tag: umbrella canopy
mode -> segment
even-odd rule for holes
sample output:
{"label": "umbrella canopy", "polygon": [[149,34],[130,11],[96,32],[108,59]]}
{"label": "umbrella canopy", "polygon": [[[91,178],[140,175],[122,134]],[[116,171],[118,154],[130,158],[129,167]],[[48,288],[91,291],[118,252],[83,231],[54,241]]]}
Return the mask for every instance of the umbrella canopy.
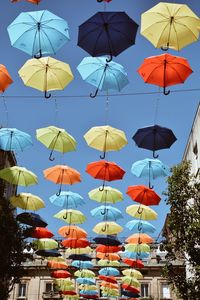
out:
{"label": "umbrella canopy", "polygon": [[[69,32],[68,23],[63,19],[59,17],[47,10],[42,10],[40,11],[24,12],[20,13],[14,21],[7,28],[12,46],[23,51],[32,56],[40,57],[43,55],[55,54],[69,39]],[[28,2],[36,2],[32,0]]]}
{"label": "umbrella canopy", "polygon": [[62,236],[66,238],[76,238],[74,239],[86,238],[87,236],[87,232],[83,229],[77,226],[71,225],[69,226],[64,226],[60,228],[59,227],[58,233]]}
{"label": "umbrella canopy", "polygon": [[50,250],[58,248],[58,242],[55,241],[55,240],[48,238],[43,238],[35,240],[32,242],[34,247],[38,250]]}
{"label": "umbrella canopy", "polygon": [[35,251],[35,254],[39,256],[46,257],[44,258],[49,258],[49,257],[54,259],[60,257],[61,255],[59,251],[54,249],[49,249],[51,250],[45,249],[43,250],[39,250]]}
{"label": "umbrella canopy", "polygon": [[63,278],[59,279],[54,279],[53,283],[56,285],[56,289],[63,291],[72,290],[67,288],[72,287],[75,289],[73,281],[69,278]]}
{"label": "umbrella canopy", "polygon": [[96,285],[90,285],[84,284],[80,284],[78,288],[81,290],[89,290],[87,291],[92,290],[97,290],[98,289]]}
{"label": "umbrella canopy", "polygon": [[78,205],[82,205],[84,204],[83,197],[76,193],[69,191],[62,191],[58,197],[56,194],[52,195],[49,199],[51,203],[57,206],[68,209],[72,209],[77,208]]}
{"label": "umbrella canopy", "polygon": [[120,275],[120,271],[116,268],[111,267],[107,267],[105,268],[101,268],[103,269],[99,270],[99,275],[110,276],[118,276]]}
{"label": "umbrella canopy", "polygon": [[137,233],[135,234],[134,234],[130,236],[126,239],[126,242],[130,244],[150,244],[154,242],[154,241],[149,235],[142,233]]}
{"label": "umbrella canopy", "polygon": [[25,210],[32,210],[36,211],[40,209],[45,207],[45,204],[43,200],[39,197],[30,193],[21,193],[15,196],[12,196],[10,199],[11,204],[15,207],[18,207]]}
{"label": "umbrella canopy", "polygon": [[51,269],[67,269],[68,267],[67,263],[54,260],[50,260],[47,262],[47,266]]}
{"label": "umbrella canopy", "polygon": [[[143,277],[142,273],[141,272],[134,269],[126,269],[122,271],[122,273],[123,275],[133,277],[137,279],[142,279]],[[124,286],[123,288],[125,288]]]}
{"label": "umbrella canopy", "polygon": [[69,255],[68,259],[76,260],[85,261],[91,261],[92,259],[89,255],[83,254],[72,254],[70,255]]}
{"label": "umbrella canopy", "polygon": [[199,18],[187,5],[183,4],[169,3],[161,2],[156,5],[142,14],[141,19],[141,34],[147,38],[155,47],[160,48],[166,49],[171,48],[176,50],[180,50],[184,47],[198,40],[199,34]]}
{"label": "umbrella canopy", "polygon": [[127,207],[126,209],[126,213],[127,213],[133,217],[138,218],[144,220],[156,220],[157,218],[157,214],[154,210],[147,206],[141,204],[139,205],[132,205]]}
{"label": "umbrella canopy", "polygon": [[25,238],[26,237],[30,237],[39,239],[44,238],[50,238],[54,236],[54,234],[46,228],[42,227],[33,227],[31,228],[27,228],[24,233]]}
{"label": "umbrella canopy", "polygon": [[[28,134],[15,128],[1,128],[0,131],[0,149],[6,151],[13,151],[17,152],[22,151],[27,148],[31,147],[33,144],[31,136]],[[1,77],[1,72],[0,75]]]}
{"label": "umbrella canopy", "polygon": [[96,218],[97,218],[103,221],[115,221],[121,218],[123,218],[123,216],[120,210],[111,206],[107,206],[103,205],[95,208],[91,210],[91,215]]}
{"label": "umbrella canopy", "polygon": [[143,268],[144,266],[143,262],[139,259],[136,259],[136,260],[128,258],[124,258],[123,260],[122,258],[122,262],[132,267],[133,269],[133,267],[136,268]]}
{"label": "umbrella canopy", "polygon": [[33,213],[29,213],[25,212],[23,213],[22,213],[18,215],[17,214],[16,220],[21,223],[32,226],[33,227],[46,227],[48,225],[45,220],[40,217],[40,215]]}
{"label": "umbrella canopy", "polygon": [[107,253],[97,252],[96,254],[96,258],[103,259],[105,259],[113,261],[120,260],[120,256],[118,254],[114,253]]}
{"label": "umbrella canopy", "polygon": [[127,194],[135,201],[147,206],[152,205],[158,205],[161,199],[160,196],[157,195],[155,191],[143,185],[138,185],[136,186],[129,186],[126,193]]}
{"label": "umbrella canopy", "polygon": [[78,45],[86,51],[92,56],[110,55],[110,61],[112,58],[112,56],[117,56],[126,49],[131,46],[135,44],[135,39],[138,27],[138,25],[124,12],[98,12],[89,19],[79,26],[78,41]]}
{"label": "umbrella canopy", "polygon": [[123,229],[121,226],[114,222],[101,222],[97,224],[93,229],[94,232],[98,234],[108,235],[112,234],[116,234],[120,233]]}
{"label": "umbrella canopy", "polygon": [[121,242],[117,239],[118,238],[114,236],[107,234],[109,235],[103,236],[99,236],[94,238],[93,240],[98,244],[100,244],[108,246],[117,246],[121,245]]}
{"label": "umbrella canopy", "polygon": [[86,268],[89,269],[94,267],[94,266],[92,262],[88,260],[89,261],[74,260],[73,262],[72,260],[71,266],[82,269]]}
{"label": "umbrella canopy", "polygon": [[125,251],[120,255],[123,257],[133,259],[141,259],[141,260],[149,257],[149,253],[143,252],[133,252]]}
{"label": "umbrella canopy", "polygon": [[62,246],[64,246],[66,248],[84,248],[90,245],[90,242],[87,240],[83,238],[75,239],[77,238],[69,238],[71,239],[64,240],[61,242]]}
{"label": "umbrella canopy", "polygon": [[122,276],[122,283],[125,283],[131,286],[140,287],[140,283],[136,278],[128,276],[124,276],[123,278]]}
{"label": "umbrella canopy", "polygon": [[[41,1],[42,0],[26,0],[26,1],[31,3],[36,4],[38,5]],[[11,0],[12,3],[19,2],[22,0]]]}
{"label": "umbrella canopy", "polygon": [[0,92],[3,93],[9,86],[9,85],[13,83],[13,81],[7,69],[4,65],[0,64]]}
{"label": "umbrella canopy", "polygon": [[94,295],[98,295],[98,291],[92,290],[80,290],[80,294],[84,296],[82,297],[86,296],[86,299],[89,294],[89,296]]}
{"label": "umbrella canopy", "polygon": [[120,251],[121,251],[121,246],[112,246],[100,245],[96,247],[96,252],[107,253],[114,253]]}
{"label": "umbrella canopy", "polygon": [[35,184],[39,183],[38,182],[37,176],[32,172],[23,167],[15,166],[6,168],[0,170],[0,178],[5,180],[12,184],[17,185],[23,186],[27,186]]}
{"label": "umbrella canopy", "polygon": [[100,279],[107,282],[111,283],[115,283],[113,284],[117,283],[117,281],[114,276],[109,276],[99,275],[99,279]]}
{"label": "umbrella canopy", "polygon": [[[122,284],[121,287],[122,289],[135,293],[139,293],[140,291],[140,289],[129,285],[127,284]],[[137,279],[140,279],[136,277],[134,277]],[[141,274],[138,270],[137,272],[139,272]],[[142,276],[141,280],[143,278]]]}
{"label": "umbrella canopy", "polygon": [[131,171],[135,176],[140,177],[144,177],[149,179],[149,188],[154,188],[152,187],[151,186],[151,181],[152,177],[154,179],[158,177],[167,176],[169,176],[170,172],[170,171],[169,167],[163,164],[160,160],[156,159],[151,159],[148,158],[141,160],[134,162],[131,168]]}
{"label": "umbrella canopy", "polygon": [[104,188],[102,191],[102,185],[101,187],[91,190],[88,194],[89,198],[92,200],[94,200],[101,203],[110,203],[115,204],[113,203],[119,202],[123,200],[123,195],[118,189],[110,187],[111,186],[104,186]]}
{"label": "umbrella canopy", "polygon": [[36,138],[49,149],[52,149],[49,158],[51,161],[55,159],[51,157],[54,150],[64,153],[77,150],[76,149],[76,144],[77,144],[74,138],[67,132],[63,128],[59,128],[54,126],[47,126],[49,127],[41,128],[36,130]]}
{"label": "umbrella canopy", "polygon": [[105,267],[112,267],[110,266],[114,267],[118,267],[120,266],[120,262],[118,261],[111,261],[107,259],[102,259],[98,261],[97,264],[98,266]]}
{"label": "umbrella canopy", "polygon": [[[85,57],[78,66],[77,68],[82,78],[87,82],[93,85],[97,88],[94,95],[90,94],[92,98],[96,97],[99,90],[107,91],[116,91],[120,92],[129,82],[127,76],[127,74],[124,69],[122,65],[114,62],[107,62],[107,57],[96,57],[98,58],[90,57]],[[101,147],[98,141],[95,147],[95,144],[92,145],[88,144],[88,145],[98,150]],[[115,150],[120,150],[124,146],[119,144],[120,148]],[[106,151],[112,151],[113,145],[112,145],[110,150]]]}
{"label": "umbrella canopy", "polygon": [[74,273],[75,276],[78,277],[91,278],[95,278],[96,275],[95,274],[93,271],[85,269],[80,270],[82,271],[79,270]]}
{"label": "umbrella canopy", "polygon": [[118,290],[119,288],[118,284],[115,284],[104,281],[101,281],[100,283],[101,287],[104,287],[110,289],[114,289]]}
{"label": "umbrella canopy", "polygon": [[29,59],[21,68],[18,72],[24,84],[37,90],[45,92],[45,98],[50,98],[51,94],[47,95],[47,91],[56,90],[63,90],[74,78],[69,65],[68,64],[50,57],[45,57],[38,59]]}
{"label": "umbrella canopy", "polygon": [[127,228],[135,233],[139,232],[144,233],[154,233],[156,230],[156,228],[150,223],[146,221],[138,220],[134,220],[127,222],[125,225]]}
{"label": "umbrella canopy", "polygon": [[140,298],[140,294],[139,293],[135,293],[131,291],[125,291],[127,290],[123,291],[122,289],[122,295],[123,295],[129,298],[129,299],[132,298],[130,299]]}
{"label": "umbrella canopy", "polygon": [[58,212],[58,213],[54,215],[54,217],[64,221],[67,223],[72,224],[80,224],[85,222],[86,218],[84,214],[80,211],[72,209],[67,209],[69,210],[64,209]]}
{"label": "umbrella canopy", "polygon": [[81,284],[94,285],[96,282],[96,280],[92,278],[78,278],[76,279],[77,283]]}
{"label": "umbrella canopy", "polygon": [[66,255],[76,254],[76,255],[83,254],[91,254],[93,250],[92,249],[90,246],[85,246],[87,247],[75,248],[69,248],[65,251]]}
{"label": "umbrella canopy", "polygon": [[[154,84],[164,88],[163,93],[167,96],[171,91],[166,91],[166,87],[177,84],[184,83],[188,76],[193,72],[189,64],[185,58],[171,55],[169,54],[161,54],[163,55],[154,56],[146,58],[142,64],[137,71],[146,83]],[[153,140],[151,147],[155,147]],[[165,148],[170,148],[166,146],[164,142],[164,144]],[[174,142],[174,134],[172,137]],[[163,146],[163,141],[162,144]]]}
{"label": "umbrella canopy", "polygon": [[139,237],[137,243],[133,244],[133,243],[126,245],[125,246],[125,251],[132,252],[150,252],[150,246],[144,243],[140,244],[139,245],[140,239]]}
{"label": "umbrella canopy", "polygon": [[76,183],[81,182],[81,178],[80,173],[76,170],[66,165],[57,165],[53,167],[51,167],[43,171],[44,176],[46,179],[51,181],[57,184],[60,184],[59,193],[58,191],[57,196],[60,196],[63,183],[64,184],[69,184],[71,185]]}

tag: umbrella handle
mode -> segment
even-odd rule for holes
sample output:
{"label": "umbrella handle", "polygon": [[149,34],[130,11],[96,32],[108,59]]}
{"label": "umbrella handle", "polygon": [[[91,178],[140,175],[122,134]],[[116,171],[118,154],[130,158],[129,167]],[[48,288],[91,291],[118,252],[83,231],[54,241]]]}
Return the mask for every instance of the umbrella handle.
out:
{"label": "umbrella handle", "polygon": [[153,158],[155,158],[155,159],[159,157],[159,155],[154,152],[156,151],[153,151]]}
{"label": "umbrella handle", "polygon": [[153,189],[154,188],[153,184],[152,187],[149,181],[149,189]]}
{"label": "umbrella handle", "polygon": [[56,160],[54,159],[56,158],[52,157],[53,151],[54,150],[52,150],[49,156],[49,160],[52,161]]}
{"label": "umbrella handle", "polygon": [[44,96],[47,100],[48,99],[51,97],[51,94],[47,94],[47,93],[46,89],[45,92]]}
{"label": "umbrella handle", "polygon": [[97,96],[99,89],[97,88],[94,94],[90,93],[90,97],[93,98],[95,98]]}
{"label": "umbrella handle", "polygon": [[164,85],[163,92],[164,95],[169,95],[170,91],[171,90],[166,91],[166,87]]}
{"label": "umbrella handle", "polygon": [[166,46],[161,46],[161,50],[164,51],[168,51],[169,49],[169,44],[168,42]]}
{"label": "umbrella handle", "polygon": [[105,159],[106,153],[104,150],[103,155],[100,155],[100,159]]}
{"label": "umbrella handle", "polygon": [[67,212],[65,216],[63,216],[63,220],[64,218],[66,221],[67,217]]}
{"label": "umbrella handle", "polygon": [[102,189],[100,186],[99,191],[104,191],[105,183],[105,181],[103,181]]}
{"label": "umbrella handle", "polygon": [[142,231],[142,226],[140,222],[138,225],[138,230],[139,232]]}
{"label": "umbrella handle", "polygon": [[61,193],[62,183],[61,183],[58,193],[55,194],[58,196],[60,196]]}
{"label": "umbrella handle", "polygon": [[143,210],[143,208],[139,207],[137,211],[139,213],[137,214],[142,214]]}
{"label": "umbrella handle", "polygon": [[102,227],[102,232],[105,232],[107,227],[107,223],[104,227],[103,229]]}
{"label": "umbrella handle", "polygon": [[40,59],[42,56],[42,52],[40,48],[39,53],[38,55],[34,55],[35,60],[36,59]]}
{"label": "umbrella handle", "polygon": [[106,59],[106,62],[111,62],[113,58],[113,55],[111,54],[110,53],[110,57]]}

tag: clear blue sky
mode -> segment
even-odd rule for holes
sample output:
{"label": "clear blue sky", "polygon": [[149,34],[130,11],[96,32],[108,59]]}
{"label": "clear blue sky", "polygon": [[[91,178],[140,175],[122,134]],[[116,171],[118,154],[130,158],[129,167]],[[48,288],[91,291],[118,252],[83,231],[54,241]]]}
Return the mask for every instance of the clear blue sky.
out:
{"label": "clear blue sky", "polygon": [[[58,186],[44,179],[42,170],[54,165],[64,163],[78,170],[82,177],[82,183],[71,186],[70,190],[81,194],[87,204],[79,208],[87,215],[87,221],[81,226],[88,231],[90,236],[95,236],[91,229],[98,222],[90,216],[89,211],[99,204],[89,199],[87,195],[88,191],[100,185],[101,181],[93,179],[85,171],[87,163],[99,160],[99,152],[88,147],[83,137],[87,130],[93,126],[105,125],[105,97],[99,97],[92,101],[89,97],[83,98],[57,98],[58,108],[58,119],[56,123],[54,99],[45,100],[40,92],[25,86],[17,74],[18,70],[30,56],[14,48],[10,44],[7,32],[7,26],[23,11],[40,10],[47,9],[68,21],[71,41],[58,51],[54,57],[70,64],[75,79],[64,91],[53,92],[53,96],[64,95],[86,95],[95,90],[92,86],[82,81],[76,67],[85,56],[89,56],[85,51],[77,46],[78,26],[98,11],[103,11],[103,4],[92,0],[42,0],[38,7],[29,3],[24,2],[11,4],[9,0],[3,0],[1,4],[0,13],[1,20],[0,29],[1,46],[0,50],[1,58],[0,62],[7,67],[14,81],[5,94],[9,113],[9,127],[15,127],[32,135],[34,143],[33,147],[17,155],[18,164],[31,170],[37,174],[39,179],[39,184],[28,188],[19,188],[19,191],[35,193],[45,201],[47,207],[39,211],[41,215],[49,224],[48,228],[56,234],[59,227],[67,224],[52,217],[60,209],[52,204],[47,199],[58,190]],[[133,135],[138,128],[154,124],[155,106],[157,95],[139,95],[123,96],[110,97],[109,114],[109,125],[124,130],[128,139],[128,145],[120,151],[109,153],[109,160],[114,161],[127,171],[123,181],[114,181],[109,184],[121,190],[124,195],[124,201],[115,205],[124,212],[124,219],[118,223],[123,225],[132,218],[125,213],[125,207],[134,203],[125,193],[129,185],[145,184],[145,179],[138,179],[131,174],[130,169],[133,162],[152,156],[152,152],[137,148],[132,139]],[[171,166],[181,161],[194,116],[199,100],[199,91],[189,92],[172,93],[168,96],[160,95],[157,124],[173,129],[178,141],[168,150],[163,150],[159,152],[161,160],[166,164]],[[158,91],[156,86],[145,84],[136,71],[145,57],[162,54],[161,49],[155,49],[138,31],[135,46],[129,48],[113,60],[123,65],[127,72],[130,83],[121,93],[132,93]],[[56,125],[66,129],[78,142],[77,152],[62,154],[57,153],[54,163],[48,160],[49,151],[34,138],[36,129],[50,125]],[[179,51],[181,52],[168,51],[172,54],[182,56],[187,58],[194,72],[183,85],[176,86],[171,89],[192,89],[199,88],[200,82],[199,41]],[[107,11],[124,11],[140,25],[140,14],[160,2],[158,1],[142,0],[114,0],[107,5]],[[151,223],[157,227],[156,236],[162,228],[167,213],[169,209],[166,205],[163,196],[160,205],[152,207],[158,212],[158,220]],[[183,1],[170,1],[172,2],[189,4],[196,14],[200,16],[199,0]],[[165,187],[165,179],[154,180],[155,190],[161,195]],[[2,99],[0,102],[1,118],[0,124],[6,126],[6,118]],[[119,235],[126,236],[132,233],[126,229]],[[25,96],[39,96],[39,98],[29,98]]]}

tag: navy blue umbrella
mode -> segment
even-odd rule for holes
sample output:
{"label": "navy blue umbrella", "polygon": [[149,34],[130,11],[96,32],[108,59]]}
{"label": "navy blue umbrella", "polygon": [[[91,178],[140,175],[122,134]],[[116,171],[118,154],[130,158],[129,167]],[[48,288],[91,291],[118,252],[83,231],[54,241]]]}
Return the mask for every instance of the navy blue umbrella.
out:
{"label": "navy blue umbrella", "polygon": [[76,260],[87,261],[91,261],[92,259],[89,255],[83,254],[72,254],[70,255],[69,255],[68,259]]}
{"label": "navy blue umbrella", "polygon": [[117,238],[110,235],[106,235],[108,236],[99,236],[93,239],[97,244],[100,244],[108,246],[116,246],[121,245],[121,243]]}
{"label": "navy blue umbrella", "polygon": [[35,251],[35,254],[39,255],[37,256],[50,257],[58,257],[62,255],[57,251],[59,250],[52,249],[54,250],[50,250],[44,249],[46,250],[39,250]]}
{"label": "navy blue umbrella", "polygon": [[33,213],[29,212],[29,213],[27,212],[23,212],[25,213],[22,213],[18,215],[17,214],[16,220],[20,222],[21,223],[32,226],[33,227],[46,227],[48,225],[45,220],[40,217],[40,215]]}
{"label": "navy blue umbrella", "polygon": [[105,55],[110,55],[108,62],[112,60],[112,56],[116,56],[135,43],[135,39],[138,27],[138,24],[133,21],[125,12],[98,12],[82,24],[79,26],[78,41],[78,45],[94,57]]}
{"label": "navy blue umbrella", "polygon": [[146,127],[138,129],[136,133],[134,134],[133,139],[139,148],[143,148],[145,149],[152,150],[153,152],[153,157],[157,159],[158,155],[155,155],[155,151],[161,149],[170,148],[171,146],[177,139],[172,130],[165,127],[162,127],[158,125],[154,125],[152,126]]}
{"label": "navy blue umbrella", "polygon": [[140,296],[140,294],[135,293],[128,291],[126,291],[122,290],[122,295],[123,295],[129,298],[139,298]]}

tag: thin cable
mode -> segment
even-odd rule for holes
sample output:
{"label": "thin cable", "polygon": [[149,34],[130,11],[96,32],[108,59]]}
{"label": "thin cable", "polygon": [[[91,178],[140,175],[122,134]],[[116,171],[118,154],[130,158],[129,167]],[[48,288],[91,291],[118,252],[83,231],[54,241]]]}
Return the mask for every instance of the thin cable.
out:
{"label": "thin cable", "polygon": [[54,99],[54,110],[55,108],[54,121],[56,126],[59,126],[58,121],[59,121],[58,114],[58,103],[56,97]]}
{"label": "thin cable", "polygon": [[105,125],[109,124],[108,123],[109,113],[109,98],[108,91],[106,92],[106,96],[105,111]]}
{"label": "thin cable", "polygon": [[159,86],[158,94],[156,98],[155,104],[155,108],[154,121],[154,126],[156,124],[158,116],[159,103],[160,99],[160,95],[161,91],[160,92],[160,88]]}
{"label": "thin cable", "polygon": [[2,95],[2,99],[5,112],[6,118],[6,125],[5,123],[6,126],[4,127],[8,127],[9,120],[8,115],[8,110],[7,103],[5,99],[5,97],[6,96]]}

